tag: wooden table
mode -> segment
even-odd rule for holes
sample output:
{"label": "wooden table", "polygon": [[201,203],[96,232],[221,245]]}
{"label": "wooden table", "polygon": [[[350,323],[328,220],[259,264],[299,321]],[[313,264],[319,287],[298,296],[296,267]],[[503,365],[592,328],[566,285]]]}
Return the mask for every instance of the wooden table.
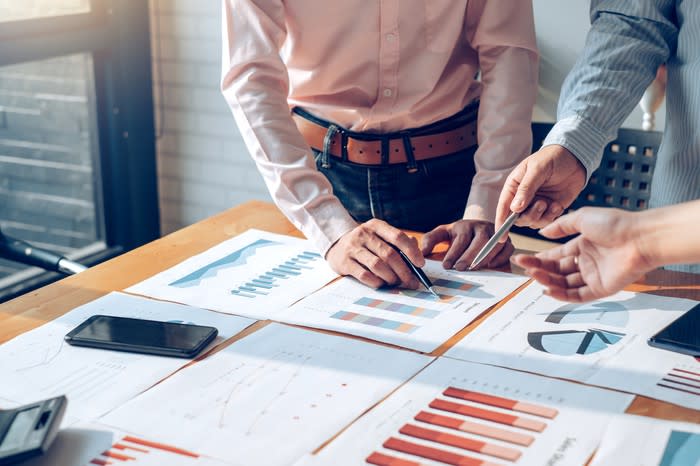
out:
{"label": "wooden table", "polygon": [[[246,203],[164,237],[76,275],[47,286],[0,305],[0,343],[56,318],[78,306],[93,300],[112,291],[120,291],[172,266],[221,242],[252,228],[303,237],[273,204],[254,201]],[[700,279],[697,275],[658,270],[647,276],[644,280],[629,287],[629,290],[700,300]],[[700,412],[641,396],[637,396],[626,412],[666,419],[700,422]],[[432,354],[439,355],[473,329],[490,314],[498,311],[499,305],[490,310],[455,336]]]}

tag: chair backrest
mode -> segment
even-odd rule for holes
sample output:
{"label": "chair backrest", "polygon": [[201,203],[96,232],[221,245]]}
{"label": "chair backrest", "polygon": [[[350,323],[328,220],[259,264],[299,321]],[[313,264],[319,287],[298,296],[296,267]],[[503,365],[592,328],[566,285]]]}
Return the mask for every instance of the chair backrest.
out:
{"label": "chair backrest", "polygon": [[[588,184],[571,205],[570,210],[577,209],[585,206],[606,207],[615,207],[633,211],[642,210],[648,208],[652,177],[658,150],[662,136],[662,132],[630,129],[620,129],[616,139],[605,147],[601,163],[598,169],[592,174]],[[541,147],[543,141],[553,126],[553,123],[532,123],[533,139],[533,152]],[[536,231],[528,228],[515,227],[512,231],[529,236],[542,238]]]}

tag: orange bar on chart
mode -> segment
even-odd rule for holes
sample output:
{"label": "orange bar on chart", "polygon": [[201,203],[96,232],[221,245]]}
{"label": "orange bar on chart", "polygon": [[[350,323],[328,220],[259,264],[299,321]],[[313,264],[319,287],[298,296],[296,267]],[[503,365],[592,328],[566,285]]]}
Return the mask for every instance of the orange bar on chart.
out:
{"label": "orange bar on chart", "polygon": [[419,421],[468,433],[479,435],[485,437],[503,441],[518,445],[527,446],[531,445],[534,441],[534,437],[529,435],[493,427],[478,423],[467,421],[425,411],[422,411],[413,418]]}
{"label": "orange bar on chart", "polygon": [[422,463],[417,462],[394,457],[381,453],[377,452],[373,452],[370,456],[365,459],[367,463],[379,466],[422,466]]}
{"label": "orange bar on chart", "polygon": [[200,456],[189,451],[168,445],[156,442],[149,441],[130,436],[124,436],[123,441],[129,442],[148,447],[153,448],[164,451],[194,458],[198,458]]}
{"label": "orange bar on chart", "polygon": [[398,431],[402,434],[451,446],[511,461],[515,461],[520,458],[521,452],[514,449],[463,437],[438,431],[421,427],[411,424],[406,424]]}
{"label": "orange bar on chart", "polygon": [[390,437],[383,445],[385,448],[441,462],[455,466],[498,466],[500,465],[476,458],[466,456],[406,441],[395,437]]}
{"label": "orange bar on chart", "polygon": [[148,450],[143,448],[139,448],[134,446],[125,445],[120,443],[115,443],[112,447],[112,448],[120,450],[130,450],[137,451],[143,453],[148,453]]}
{"label": "orange bar on chart", "polygon": [[90,464],[93,464],[99,466],[107,466],[112,464],[114,463],[104,460],[98,459],[94,459],[90,461]]}
{"label": "orange bar on chart", "polygon": [[552,419],[556,417],[558,413],[556,409],[551,408],[487,394],[483,393],[464,390],[453,387],[449,387],[442,393],[446,396],[502,408]]}
{"label": "orange bar on chart", "polygon": [[440,399],[435,399],[430,403],[430,407],[436,409],[475,418],[487,420],[503,424],[538,432],[542,432],[546,428],[546,424],[539,421],[494,411],[484,409]]}
{"label": "orange bar on chart", "polygon": [[103,456],[114,459],[123,461],[136,460],[136,458],[134,457],[115,452],[111,451],[112,450],[108,450],[104,452],[103,451],[102,456]]}

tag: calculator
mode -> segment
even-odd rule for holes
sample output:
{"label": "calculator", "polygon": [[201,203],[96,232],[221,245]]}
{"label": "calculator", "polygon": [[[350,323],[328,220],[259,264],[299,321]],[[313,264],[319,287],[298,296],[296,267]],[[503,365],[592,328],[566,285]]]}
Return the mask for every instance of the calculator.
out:
{"label": "calculator", "polygon": [[7,410],[0,410],[0,466],[14,464],[45,453],[53,441],[56,435],[68,401],[64,395]]}

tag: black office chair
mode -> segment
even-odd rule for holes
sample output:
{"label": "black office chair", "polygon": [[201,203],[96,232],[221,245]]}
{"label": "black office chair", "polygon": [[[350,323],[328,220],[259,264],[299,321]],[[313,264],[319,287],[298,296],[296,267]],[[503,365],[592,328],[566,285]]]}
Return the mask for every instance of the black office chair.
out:
{"label": "black office chair", "polygon": [[[627,129],[619,129],[617,138],[605,147],[601,164],[597,170],[592,174],[588,184],[571,205],[569,211],[586,206],[603,207],[615,207],[633,211],[642,210],[648,208],[652,176],[662,136],[662,132]],[[532,123],[533,139],[533,152],[541,147],[543,141],[553,126],[551,123]],[[525,227],[516,227],[511,228],[512,232],[535,238],[549,240],[539,235],[538,231]],[[563,243],[572,237],[555,240]]]}

